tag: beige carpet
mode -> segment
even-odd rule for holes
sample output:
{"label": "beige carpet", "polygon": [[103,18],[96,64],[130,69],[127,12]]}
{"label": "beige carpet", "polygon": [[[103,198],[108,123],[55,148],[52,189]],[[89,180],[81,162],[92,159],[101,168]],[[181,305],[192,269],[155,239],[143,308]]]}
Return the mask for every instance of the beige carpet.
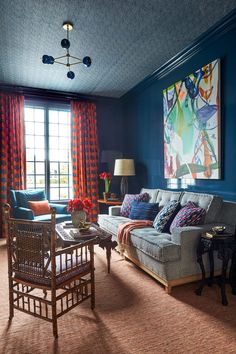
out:
{"label": "beige carpet", "polygon": [[220,304],[220,293],[217,287],[205,288],[201,297],[195,296],[194,291],[196,284],[190,284],[174,288],[171,296],[166,294],[162,286],[132,264],[123,260],[116,252],[112,252],[112,271],[109,276],[106,272],[106,260],[103,249],[96,248],[96,308],[94,312],[90,311],[89,302],[85,302],[62,317],[58,320],[59,332],[59,337],[57,341],[53,340],[51,324],[23,313],[16,311],[11,326],[8,327],[8,303],[6,247],[0,240],[0,350],[0,354],[39,354],[43,353],[78,354],[96,354],[115,353],[119,354],[140,353],[154,353],[197,354],[208,353],[221,354],[236,353],[236,297],[230,294],[230,288],[227,289],[229,304],[227,308]]}

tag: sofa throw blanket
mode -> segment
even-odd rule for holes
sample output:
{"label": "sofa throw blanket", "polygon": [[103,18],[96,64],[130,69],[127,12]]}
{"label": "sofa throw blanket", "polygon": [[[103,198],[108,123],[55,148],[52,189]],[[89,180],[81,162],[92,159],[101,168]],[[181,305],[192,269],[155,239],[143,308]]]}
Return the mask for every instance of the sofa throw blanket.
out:
{"label": "sofa throw blanket", "polygon": [[130,241],[131,231],[135,229],[142,228],[153,225],[153,221],[145,220],[134,220],[130,222],[129,222],[119,225],[118,230],[118,244],[119,250],[122,254],[124,251],[124,245],[129,245],[130,243]]}

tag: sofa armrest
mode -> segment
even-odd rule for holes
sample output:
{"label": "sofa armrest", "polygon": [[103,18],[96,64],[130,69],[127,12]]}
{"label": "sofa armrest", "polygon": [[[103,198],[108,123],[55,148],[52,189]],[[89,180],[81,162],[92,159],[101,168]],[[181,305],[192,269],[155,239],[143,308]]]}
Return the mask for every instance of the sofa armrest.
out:
{"label": "sofa armrest", "polygon": [[171,239],[173,242],[182,246],[187,243],[197,241],[199,238],[203,233],[211,230],[213,226],[217,225],[215,224],[206,224],[204,225],[192,226],[178,227],[174,228],[171,235]]}
{"label": "sofa armrest", "polygon": [[49,203],[50,207],[56,208],[57,215],[58,214],[69,214],[67,210],[67,205],[53,203]]}
{"label": "sofa armrest", "polygon": [[13,210],[13,216],[18,219],[34,220],[34,214],[32,210],[27,208],[21,207],[14,207]]}
{"label": "sofa armrest", "polygon": [[120,214],[121,206],[110,206],[108,209],[110,217],[111,216],[119,216]]}

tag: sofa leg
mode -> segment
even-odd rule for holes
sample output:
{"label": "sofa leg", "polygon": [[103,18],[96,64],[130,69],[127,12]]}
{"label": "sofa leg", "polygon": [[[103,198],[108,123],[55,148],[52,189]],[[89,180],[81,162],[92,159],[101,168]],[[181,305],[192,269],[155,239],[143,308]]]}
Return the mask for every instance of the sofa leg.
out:
{"label": "sofa leg", "polygon": [[165,290],[167,294],[171,294],[172,287],[170,285],[166,285],[165,288]]}

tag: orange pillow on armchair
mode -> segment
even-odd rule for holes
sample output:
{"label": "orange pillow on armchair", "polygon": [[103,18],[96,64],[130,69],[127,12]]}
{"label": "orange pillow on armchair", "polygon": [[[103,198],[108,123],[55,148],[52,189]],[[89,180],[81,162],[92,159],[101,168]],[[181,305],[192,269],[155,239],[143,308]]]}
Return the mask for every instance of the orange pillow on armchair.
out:
{"label": "orange pillow on armchair", "polygon": [[28,201],[28,205],[31,210],[32,208],[32,212],[33,210],[35,216],[47,214],[50,214],[50,208],[48,200],[45,200],[41,201]]}

